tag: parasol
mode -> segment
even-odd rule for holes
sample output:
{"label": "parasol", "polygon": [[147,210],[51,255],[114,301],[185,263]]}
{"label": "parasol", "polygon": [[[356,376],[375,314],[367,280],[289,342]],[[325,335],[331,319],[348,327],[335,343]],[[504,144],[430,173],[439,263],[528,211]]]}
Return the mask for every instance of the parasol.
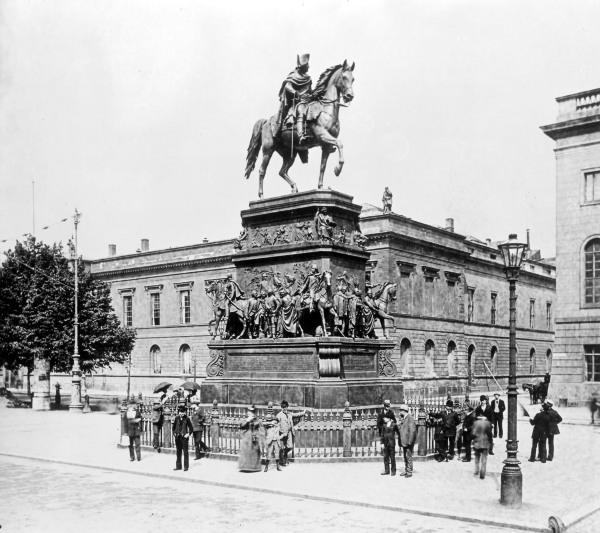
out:
{"label": "parasol", "polygon": [[167,390],[172,384],[167,382],[161,382],[155,387],[153,392],[156,393],[163,392]]}

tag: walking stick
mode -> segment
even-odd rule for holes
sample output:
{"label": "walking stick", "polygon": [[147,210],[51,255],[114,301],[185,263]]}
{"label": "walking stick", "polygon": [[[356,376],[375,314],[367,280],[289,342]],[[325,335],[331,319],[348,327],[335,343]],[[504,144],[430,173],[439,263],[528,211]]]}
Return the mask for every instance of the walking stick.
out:
{"label": "walking stick", "polygon": [[[496,379],[485,361],[482,361],[486,369],[498,387],[500,391],[500,392],[504,392],[502,388]],[[525,415],[526,416],[530,417],[530,416],[527,410],[519,400],[517,397],[517,401],[521,408],[522,408]]]}

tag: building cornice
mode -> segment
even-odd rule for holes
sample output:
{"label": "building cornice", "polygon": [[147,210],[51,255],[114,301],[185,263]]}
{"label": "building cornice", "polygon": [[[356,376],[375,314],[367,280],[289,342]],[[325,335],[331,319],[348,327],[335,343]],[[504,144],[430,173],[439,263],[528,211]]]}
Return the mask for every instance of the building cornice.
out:
{"label": "building cornice", "polygon": [[162,272],[170,270],[180,269],[208,265],[214,265],[232,262],[232,255],[223,256],[208,258],[191,260],[179,261],[157,264],[138,265],[129,267],[115,268],[105,271],[93,272],[94,276],[105,278],[118,277],[125,275],[149,272]]}

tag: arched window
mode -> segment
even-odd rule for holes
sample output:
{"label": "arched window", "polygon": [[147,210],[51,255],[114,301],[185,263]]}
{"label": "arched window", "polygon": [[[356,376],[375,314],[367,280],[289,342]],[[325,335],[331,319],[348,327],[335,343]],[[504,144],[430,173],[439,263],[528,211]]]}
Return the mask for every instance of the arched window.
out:
{"label": "arched window", "polygon": [[585,257],[585,304],[600,305],[600,239],[592,239],[585,247],[584,251]]}
{"label": "arched window", "polygon": [[490,362],[489,366],[490,370],[494,375],[497,374],[498,358],[498,350],[496,346],[492,346],[490,354]]}
{"label": "arched window", "polygon": [[456,356],[456,351],[457,347],[454,341],[449,341],[447,348],[447,358],[448,376],[452,376],[456,375],[455,365],[456,361],[455,362]]}
{"label": "arched window", "polygon": [[433,341],[429,339],[426,341],[425,348],[425,376],[435,376],[434,367],[434,363],[435,345]]}
{"label": "arched window", "polygon": [[151,372],[158,374],[162,373],[162,359],[160,347],[156,345],[153,345],[150,350]]}
{"label": "arched window", "polygon": [[530,352],[529,373],[533,375],[536,371],[536,362],[535,358],[536,354],[535,348],[531,348]]}
{"label": "arched window", "polygon": [[179,355],[180,353],[180,360],[182,373],[187,374],[191,374],[191,350],[188,344],[183,344],[180,348]]}
{"label": "arched window", "polygon": [[468,363],[467,370],[469,381],[469,383],[472,379],[473,373],[473,369],[475,368],[476,356],[475,352],[476,348],[472,343],[468,348]]}
{"label": "arched window", "polygon": [[403,376],[410,376],[410,363],[411,365],[410,357],[411,343],[409,339],[405,338],[401,340],[400,348],[402,360],[402,372]]}

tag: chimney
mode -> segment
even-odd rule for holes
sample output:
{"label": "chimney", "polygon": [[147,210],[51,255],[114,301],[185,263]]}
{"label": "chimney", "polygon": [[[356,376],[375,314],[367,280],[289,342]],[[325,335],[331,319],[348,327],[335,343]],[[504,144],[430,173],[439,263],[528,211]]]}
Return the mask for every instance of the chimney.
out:
{"label": "chimney", "polygon": [[447,218],[446,221],[445,230],[447,231],[454,232],[454,219],[452,218]]}
{"label": "chimney", "polygon": [[149,251],[149,239],[141,239],[141,250],[142,252]]}
{"label": "chimney", "polygon": [[116,256],[116,245],[114,244],[109,244],[108,247],[108,253],[109,257],[113,257]]}
{"label": "chimney", "polygon": [[530,230],[528,229],[526,230],[527,234],[527,247],[525,251],[525,256],[526,258],[530,258],[531,254],[530,239]]}
{"label": "chimney", "polygon": [[206,237],[204,237],[202,241],[202,243],[208,243],[209,241],[210,240]]}
{"label": "chimney", "polygon": [[491,240],[490,238],[486,238],[486,245],[489,247],[491,247]]}

